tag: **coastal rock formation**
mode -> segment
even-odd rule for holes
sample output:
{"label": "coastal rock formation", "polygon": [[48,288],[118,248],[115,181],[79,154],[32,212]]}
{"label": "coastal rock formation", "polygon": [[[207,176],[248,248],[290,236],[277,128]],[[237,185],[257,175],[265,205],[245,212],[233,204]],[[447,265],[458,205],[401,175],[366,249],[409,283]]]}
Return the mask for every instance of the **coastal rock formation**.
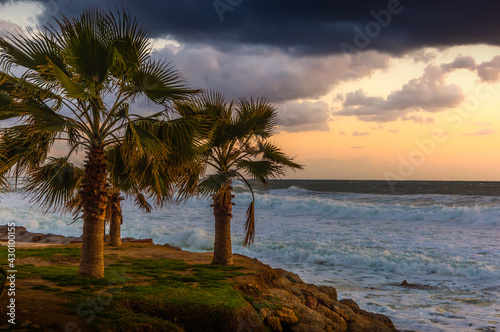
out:
{"label": "coastal rock formation", "polygon": [[[59,244],[68,244],[73,242],[71,241],[77,241],[81,239],[77,237],[68,237],[60,235],[50,234],[34,233],[27,231],[25,227],[19,226],[15,226],[15,241],[18,242],[48,243]],[[6,242],[8,239],[8,229],[11,228],[6,225],[2,225],[0,228],[0,241]]]}
{"label": "coastal rock formation", "polygon": [[[57,235],[50,233],[46,234],[40,233],[34,233],[27,231],[25,227],[21,226],[15,226],[15,241],[18,242],[41,243],[54,244],[60,244],[81,243],[82,240],[81,237],[67,236]],[[0,242],[8,242],[8,229],[11,228],[6,225],[2,225],[0,228]],[[122,239],[122,242],[142,243],[153,244],[153,239],[138,239],[127,237]],[[106,240],[109,238],[106,236]]]}
{"label": "coastal rock formation", "polygon": [[[349,331],[356,332],[375,331],[384,332],[397,331],[391,320],[384,315],[371,313],[361,309],[353,300],[349,299],[338,300],[335,288],[304,283],[296,274],[280,269],[273,269],[263,264],[263,267],[258,274],[239,280],[237,288],[259,313],[260,318],[264,321],[268,328],[274,331],[312,332],[335,331],[345,332]],[[261,327],[256,325],[253,330],[259,331]]]}

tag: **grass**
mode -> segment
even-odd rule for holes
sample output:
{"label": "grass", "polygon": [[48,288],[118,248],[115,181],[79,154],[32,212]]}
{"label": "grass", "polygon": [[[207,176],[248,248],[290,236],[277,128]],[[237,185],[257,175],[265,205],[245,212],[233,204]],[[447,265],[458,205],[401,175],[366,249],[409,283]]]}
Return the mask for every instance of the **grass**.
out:
{"label": "grass", "polygon": [[190,264],[184,261],[168,259],[137,259],[126,257],[112,256],[113,262],[105,268],[106,279],[86,279],[77,276],[78,265],[57,265],[57,261],[66,263],[68,259],[78,259],[80,248],[46,248],[42,249],[24,249],[16,251],[16,258],[36,257],[37,259],[53,262],[51,266],[36,266],[32,264],[18,264],[19,278],[40,278],[48,283],[32,286],[32,289],[53,293],[68,302],[73,313],[89,320],[91,330],[100,331],[178,331],[178,323],[187,331],[231,331],[235,317],[234,312],[249,305],[239,292],[233,288],[232,278],[243,274],[241,266],[223,267],[205,264]]}
{"label": "grass", "polygon": [[43,290],[49,292],[57,292],[62,291],[62,288],[53,288],[47,285],[43,284],[39,284],[32,287],[30,288],[37,290]]}
{"label": "grass", "polygon": [[29,257],[34,257],[48,261],[52,262],[58,260],[62,257],[68,258],[72,259],[76,261],[80,258],[80,248],[55,248],[33,249],[17,249],[15,253],[16,255],[16,259],[21,259]]}

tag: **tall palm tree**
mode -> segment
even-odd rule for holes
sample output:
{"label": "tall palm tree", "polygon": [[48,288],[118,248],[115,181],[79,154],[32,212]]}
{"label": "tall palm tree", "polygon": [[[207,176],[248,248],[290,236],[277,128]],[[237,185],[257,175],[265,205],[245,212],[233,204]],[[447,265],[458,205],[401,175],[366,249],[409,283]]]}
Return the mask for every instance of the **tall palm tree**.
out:
{"label": "tall palm tree", "polygon": [[269,140],[273,133],[277,116],[275,107],[264,99],[253,100],[241,99],[235,102],[227,103],[219,93],[206,94],[193,103],[191,107],[212,115],[215,120],[210,138],[204,155],[206,163],[214,169],[215,173],[204,177],[199,186],[201,194],[213,194],[213,210],[215,218],[215,235],[213,264],[222,265],[232,265],[231,233],[230,226],[232,215],[232,179],[241,179],[249,188],[252,194],[252,200],[247,210],[247,219],[245,225],[245,237],[243,243],[246,247],[254,241],[255,231],[254,205],[255,199],[253,191],[248,179],[253,179],[263,184],[268,184],[269,179],[284,175],[285,169],[299,170],[303,167],[296,163]]}
{"label": "tall palm tree", "polygon": [[[5,167],[31,178],[31,190],[39,203],[48,208],[62,208],[76,188],[82,200],[83,222],[83,240],[80,263],[79,275],[85,277],[104,278],[103,236],[105,212],[109,196],[108,175],[106,163],[106,150],[119,145],[128,167],[133,168],[136,178],[147,177],[146,171],[132,165],[147,161],[152,165],[160,164],[169,157],[169,147],[149,130],[159,127],[161,120],[158,115],[143,117],[132,114],[130,109],[137,98],[142,96],[154,103],[168,107],[171,100],[181,99],[198,92],[188,89],[176,71],[166,62],[152,60],[150,38],[128,11],[104,12],[93,10],[84,12],[77,18],[60,17],[53,26],[47,26],[42,30],[0,38],[0,120],[11,119],[20,119],[23,123],[7,128],[1,142],[6,151]],[[59,190],[57,194],[46,198],[46,176],[64,177],[70,184]],[[49,151],[58,140],[68,143],[69,151],[64,158],[48,158]],[[83,170],[84,174],[77,174],[71,166],[70,157],[80,150],[86,154]],[[156,194],[174,187],[166,185],[161,188],[148,187]],[[24,71],[22,75],[17,76],[16,66]],[[161,180],[166,183],[170,177]]]}

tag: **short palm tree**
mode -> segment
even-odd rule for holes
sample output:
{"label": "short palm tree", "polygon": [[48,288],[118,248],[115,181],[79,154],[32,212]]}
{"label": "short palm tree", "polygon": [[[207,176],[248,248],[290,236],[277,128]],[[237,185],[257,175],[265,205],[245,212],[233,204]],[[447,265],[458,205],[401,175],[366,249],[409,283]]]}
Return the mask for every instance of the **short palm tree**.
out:
{"label": "short palm tree", "polygon": [[[94,10],[84,12],[76,18],[60,17],[55,24],[39,31],[0,38],[0,120],[21,119],[21,123],[5,129],[1,141],[5,150],[4,167],[30,178],[30,187],[39,203],[48,208],[62,209],[76,189],[82,200],[83,226],[83,240],[79,272],[80,277],[104,278],[103,235],[105,214],[109,193],[106,151],[118,145],[128,169],[133,169],[132,175],[141,182],[149,168],[142,169],[133,166],[144,162],[155,167],[169,159],[170,148],[150,130],[162,127],[159,115],[144,117],[131,114],[130,109],[137,98],[141,96],[154,103],[169,107],[171,100],[181,99],[198,92],[189,89],[168,63],[152,60],[150,38],[128,12],[102,12]],[[58,140],[66,142],[70,151],[62,158],[49,158],[49,151]],[[47,196],[46,176],[61,177],[61,187],[57,194]],[[86,154],[82,175],[73,168],[69,158],[80,150]],[[154,193],[162,193],[175,187],[166,183],[171,177],[160,177],[162,187],[147,186]]]}
{"label": "short palm tree", "polygon": [[222,265],[232,265],[231,233],[230,226],[232,215],[232,179],[241,179],[249,188],[252,194],[252,201],[247,210],[247,219],[245,225],[245,237],[243,243],[246,247],[254,241],[255,231],[254,203],[255,199],[252,188],[247,179],[253,179],[263,184],[268,184],[269,179],[281,176],[287,169],[298,170],[303,168],[268,140],[273,134],[277,114],[274,106],[263,99],[255,100],[240,99],[236,102],[227,103],[222,96],[216,93],[203,95],[192,107],[209,114],[215,119],[210,137],[204,155],[206,163],[214,169],[214,173],[205,177],[200,183],[199,187],[202,194],[213,194],[213,210],[215,218],[215,234],[213,264]]}

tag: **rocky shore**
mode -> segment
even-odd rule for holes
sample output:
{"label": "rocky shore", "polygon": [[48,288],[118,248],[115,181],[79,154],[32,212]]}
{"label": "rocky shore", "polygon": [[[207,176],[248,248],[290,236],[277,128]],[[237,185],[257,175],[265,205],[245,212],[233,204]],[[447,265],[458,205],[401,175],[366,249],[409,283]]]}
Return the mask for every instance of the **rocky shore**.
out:
{"label": "rocky shore", "polygon": [[[33,233],[28,231],[25,227],[21,226],[16,226],[15,229],[16,238],[16,242],[27,243],[50,244],[62,244],[81,243],[82,241],[81,237],[68,236],[58,235],[50,233]],[[3,224],[0,228],[0,244],[8,241],[8,226]],[[122,242],[141,243],[153,243],[153,239],[137,239],[130,237],[125,237],[127,238],[122,238]]]}
{"label": "rocky shore", "polygon": [[[339,299],[335,287],[308,284],[302,281],[298,275],[282,269],[274,269],[255,259],[240,255],[234,255],[235,267],[241,268],[243,272],[232,275],[223,284],[237,292],[231,296],[241,302],[236,309],[222,309],[224,303],[204,307],[206,314],[201,314],[196,301],[184,303],[175,296],[173,300],[167,298],[160,304],[134,292],[127,293],[127,287],[117,292],[114,298],[116,308],[124,308],[132,315],[153,315],[155,320],[159,317],[167,322],[175,322],[174,331],[207,331],[207,327],[200,327],[192,322],[203,322],[205,315],[225,318],[215,320],[209,331],[280,331],[308,332],[339,331],[344,332],[397,331],[389,317],[364,311],[351,299]],[[23,271],[23,264],[29,264],[26,269],[32,272],[18,281],[21,290],[17,296],[20,309],[19,321],[34,324],[42,330],[50,326],[48,330],[63,331],[67,321],[76,319],[71,309],[65,316],[59,306],[65,303],[64,294],[74,294],[75,288],[67,289],[55,276],[46,277],[37,274],[38,265],[43,271],[49,266],[57,267],[56,273],[65,269],[70,270],[78,265],[79,238],[29,232],[23,227],[16,227],[16,242],[47,243],[49,248],[43,249],[18,249],[24,252],[18,261],[19,271]],[[213,277],[208,277],[215,267],[210,267],[211,253],[192,253],[167,245],[154,245],[150,239],[144,240],[129,239],[130,243],[126,243],[119,249],[106,246],[105,256],[110,267],[122,264],[128,271],[133,266],[159,266],[146,271],[139,270],[127,276],[130,289],[150,283],[150,287],[164,287],[167,280],[187,280],[175,286],[187,292],[196,291],[198,285],[210,284]],[[112,327],[104,331],[163,331],[163,329],[142,320],[124,328]],[[168,271],[162,272],[164,261],[185,263],[184,272]],[[83,319],[82,331],[102,330],[94,325],[86,326]],[[7,226],[0,226],[0,240],[7,238]],[[210,288],[203,289],[215,297],[219,296],[220,283],[211,293]],[[44,262],[42,250],[52,250]],[[220,273],[233,273],[224,269],[217,273],[216,279],[221,278]],[[159,274],[149,281],[143,278],[151,277],[150,271]],[[52,305],[47,305],[45,298],[50,295]],[[46,303],[41,307],[36,304],[38,300]],[[137,279],[137,273],[143,273],[143,277]],[[166,290],[158,288],[158,295]],[[55,317],[51,312],[59,312]],[[157,283],[158,278],[165,281]]]}
{"label": "rocky shore", "polygon": [[320,331],[364,332],[371,331],[397,331],[389,317],[383,315],[371,313],[361,309],[353,299],[338,299],[337,292],[334,287],[317,285],[305,283],[297,275],[282,269],[274,269],[259,262],[263,268],[249,280],[239,280],[237,285],[239,292],[254,300],[253,307],[258,307],[264,304],[269,304],[259,310],[258,315],[255,319],[245,319],[249,322],[253,322],[253,331],[265,331],[266,324],[273,331],[293,331],[297,332]]}

